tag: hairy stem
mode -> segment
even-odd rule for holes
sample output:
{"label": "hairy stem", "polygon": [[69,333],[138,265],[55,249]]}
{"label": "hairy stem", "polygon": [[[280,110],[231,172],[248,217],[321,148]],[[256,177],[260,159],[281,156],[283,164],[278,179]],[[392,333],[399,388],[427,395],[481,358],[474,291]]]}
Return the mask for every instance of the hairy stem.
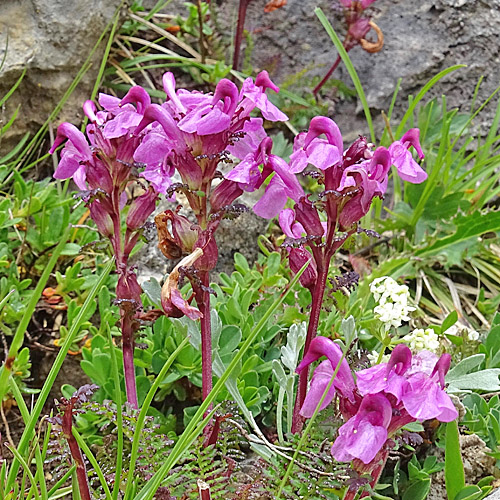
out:
{"label": "hairy stem", "polygon": [[[326,283],[329,265],[329,259],[326,263],[322,263],[322,266],[318,265],[318,275],[315,286],[312,292],[312,302],[310,316],[304,348],[304,355],[308,350],[312,339],[316,336]],[[299,381],[293,414],[292,427],[292,433],[298,433],[302,429],[304,420],[300,415],[300,410],[306,397],[309,373],[309,367],[305,367],[299,375]]]}
{"label": "hairy stem", "polygon": [[[372,479],[369,484],[373,491],[378,482],[383,471],[389,455],[390,449],[386,446],[379,451],[374,459],[368,466],[364,464],[358,459],[354,460],[352,464],[354,470],[356,470],[361,474],[368,473],[371,475]],[[342,500],[354,500],[357,496],[359,492],[359,489],[349,489]],[[369,491],[363,491],[359,498],[369,497],[370,495]]]}
{"label": "hairy stem", "polygon": [[122,335],[122,346],[124,373],[127,401],[133,408],[137,409],[138,405],[135,376],[134,359],[135,330],[133,317],[135,313],[135,309],[131,302],[132,297],[128,290],[127,281],[128,271],[128,254],[131,252],[125,253],[120,220],[120,210],[119,201],[120,195],[119,190],[117,187],[113,194],[112,200],[114,211],[115,212],[113,217],[114,233],[111,238],[111,242],[115,253],[115,257],[116,267],[119,278],[116,290],[116,296],[120,306],[120,327]]}

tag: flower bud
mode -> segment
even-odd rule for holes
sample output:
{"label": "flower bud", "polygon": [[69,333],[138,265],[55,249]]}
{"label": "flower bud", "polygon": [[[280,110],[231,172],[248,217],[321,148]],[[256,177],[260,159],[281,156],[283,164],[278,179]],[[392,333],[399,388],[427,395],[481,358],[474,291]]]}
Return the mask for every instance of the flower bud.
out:
{"label": "flower bud", "polygon": [[226,206],[230,205],[244,192],[239,186],[237,182],[230,181],[230,180],[225,179],[220,183],[219,183],[211,193],[210,199],[210,203],[212,211],[215,212]]}
{"label": "flower bud", "polygon": [[142,227],[148,218],[154,210],[156,206],[157,195],[155,191],[150,187],[146,193],[134,200],[130,208],[126,221],[127,228],[132,231],[134,231]]}
{"label": "flower bud", "polygon": [[289,252],[289,262],[292,272],[296,273],[304,266],[307,261],[311,261],[302,274],[299,279],[301,285],[307,288],[311,291],[316,284],[318,276],[316,266],[312,256],[306,249],[301,247],[297,248],[291,248]]}
{"label": "flower bud", "polygon": [[114,225],[109,213],[105,209],[103,205],[98,198],[90,203],[89,207],[90,213],[92,219],[95,223],[99,232],[104,236],[109,238],[113,235],[114,231]]}
{"label": "flower bud", "polygon": [[295,213],[296,219],[302,226],[307,234],[311,236],[317,236],[321,237],[325,232],[317,211],[311,202],[304,196],[295,206]]}
{"label": "flower bud", "polygon": [[111,177],[108,169],[104,163],[100,160],[96,158],[95,161],[88,164],[86,170],[86,179],[89,185],[90,189],[103,189],[106,193],[111,194],[113,190],[113,181]]}

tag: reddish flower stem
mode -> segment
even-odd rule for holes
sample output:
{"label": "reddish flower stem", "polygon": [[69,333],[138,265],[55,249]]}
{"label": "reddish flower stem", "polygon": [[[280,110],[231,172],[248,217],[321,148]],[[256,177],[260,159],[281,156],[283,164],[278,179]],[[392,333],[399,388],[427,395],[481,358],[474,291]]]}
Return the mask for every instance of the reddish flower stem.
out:
{"label": "reddish flower stem", "polygon": [[210,294],[208,290],[209,284],[209,273],[206,271],[201,274],[202,287],[197,288],[196,292],[197,298],[197,303],[200,311],[203,315],[200,321],[201,327],[201,340],[202,362],[202,398],[204,401],[212,389],[212,338],[211,325],[210,302]]}
{"label": "reddish flower stem", "polygon": [[76,440],[72,433],[72,420],[73,406],[70,403],[65,409],[62,419],[62,429],[63,435],[67,440],[72,458],[76,466],[76,473],[80,494],[82,500],[92,500],[87,473],[82,453]]}
{"label": "reddish flower stem", "polygon": [[329,79],[341,61],[341,57],[338,54],[337,58],[334,63],[326,74],[316,87],[313,90],[313,94],[316,98],[318,96],[317,95],[321,89]]}
{"label": "reddish flower stem", "polygon": [[[129,301],[132,297],[123,292],[123,287],[117,286],[116,292],[117,300],[125,302],[120,303],[120,327],[122,335],[122,346],[124,373],[127,401],[133,408],[138,409],[138,405],[134,365],[135,329],[133,323],[134,308]],[[119,190],[115,189],[112,199],[114,211],[115,211],[113,219],[114,231],[111,241],[115,255],[115,260],[117,272],[119,276],[123,276],[125,281],[127,276],[128,268],[128,255],[125,254],[122,239],[120,219]]]}
{"label": "reddish flower stem", "polygon": [[[329,260],[321,266],[318,265],[318,275],[315,286],[312,291],[312,300],[310,316],[304,348],[304,353],[306,353],[312,340],[316,337],[323,300],[329,266]],[[296,433],[301,431],[303,426],[304,420],[300,415],[300,411],[306,396],[309,374],[309,367],[305,367],[299,375],[299,382],[295,404],[293,412],[292,427],[292,432]]]}
{"label": "reddish flower stem", "polygon": [[138,409],[138,402],[135,376],[134,357],[134,349],[135,345],[134,338],[135,330],[132,325],[131,316],[131,312],[122,306],[120,309],[120,323],[122,335],[122,344],[123,360],[125,384],[126,388],[127,401],[133,408]]}
{"label": "reddish flower stem", "polygon": [[240,0],[239,5],[238,17],[234,43],[233,68],[236,72],[239,68],[239,62],[241,46],[243,36],[245,19],[248,5],[253,0]]}
{"label": "reddish flower stem", "polygon": [[202,500],[211,500],[211,497],[209,485],[202,480],[200,479],[197,481],[199,493],[199,499]]}
{"label": "reddish flower stem", "polygon": [[[385,467],[390,451],[389,447],[385,447],[379,452],[371,463],[367,466],[363,464],[357,459],[353,461],[352,466],[354,470],[358,470],[358,472],[363,473],[370,472],[372,479],[369,484],[372,490],[375,488]],[[354,500],[359,492],[359,489],[349,489],[346,493],[343,500]],[[370,495],[369,491],[364,491],[359,498],[364,498]],[[367,471],[366,468],[372,466],[372,469]]]}

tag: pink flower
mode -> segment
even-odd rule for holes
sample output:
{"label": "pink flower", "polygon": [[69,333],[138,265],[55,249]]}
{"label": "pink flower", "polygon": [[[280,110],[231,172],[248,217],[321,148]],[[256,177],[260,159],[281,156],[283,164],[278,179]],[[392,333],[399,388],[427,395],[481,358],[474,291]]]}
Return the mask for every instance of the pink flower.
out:
{"label": "pink flower", "polygon": [[451,400],[444,390],[445,385],[444,380],[445,375],[449,368],[451,358],[449,354],[444,354],[435,362],[431,372],[419,370],[415,367],[421,364],[422,356],[416,357],[416,366],[412,366],[412,354],[408,347],[400,344],[393,350],[389,362],[380,364],[368,369],[357,372],[357,385],[361,396],[382,392],[393,395],[397,401],[402,403],[409,415],[418,420],[426,420],[436,418],[444,422],[448,422],[457,418],[458,414]]}
{"label": "pink flower", "polygon": [[342,358],[342,352],[338,346],[332,341],[325,337],[317,337],[312,340],[308,350],[303,359],[299,364],[296,371],[299,373],[305,368],[322,356],[326,356],[329,360],[320,364],[316,370],[319,370],[318,375],[313,376],[310,388],[300,412],[302,416],[309,418],[312,416],[319,402],[339,363],[341,363],[330,390],[321,405],[320,410],[324,409],[333,399],[335,392],[339,392],[342,396],[354,402],[354,394],[355,384],[348,364],[346,360]]}
{"label": "pink flower", "polygon": [[356,458],[367,464],[371,462],[386,442],[388,437],[388,430],[392,415],[392,406],[388,399],[382,394],[367,395],[362,401],[358,411],[355,416],[338,429],[339,435],[335,441],[331,449],[331,453],[334,458],[339,461],[351,461]]}
{"label": "pink flower", "polygon": [[420,159],[424,159],[424,155],[420,145],[419,138],[420,133],[419,129],[411,129],[403,135],[400,141],[396,141],[388,148],[391,155],[392,162],[397,168],[399,176],[404,180],[409,182],[419,184],[427,179],[427,174],[418,164],[413,158],[409,149],[412,145],[414,147]]}

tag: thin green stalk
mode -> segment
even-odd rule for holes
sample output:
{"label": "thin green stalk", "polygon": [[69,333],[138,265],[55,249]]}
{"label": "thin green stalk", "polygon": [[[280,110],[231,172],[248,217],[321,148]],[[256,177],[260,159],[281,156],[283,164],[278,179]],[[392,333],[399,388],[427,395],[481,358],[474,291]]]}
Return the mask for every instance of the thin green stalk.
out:
{"label": "thin green stalk", "polygon": [[[68,351],[76,336],[84,319],[85,318],[98,291],[104,283],[108,276],[114,266],[114,259],[111,259],[108,264],[104,269],[99,279],[90,291],[71,328],[65,341],[61,347],[42,388],[34,408],[31,413],[31,417],[24,430],[18,445],[17,449],[20,455],[24,455],[32,437],[34,429],[39,417]],[[8,490],[12,489],[14,483],[18,473],[20,463],[15,459],[12,463],[9,473],[6,488]]]}
{"label": "thin green stalk", "polygon": [[[42,500],[47,500],[48,498],[47,487],[44,472],[44,461],[42,457],[42,453],[40,450],[39,440],[37,439],[33,442],[35,453],[35,457],[37,468],[35,478],[39,481],[40,487],[40,492]],[[25,425],[30,419],[30,414],[20,390],[15,380],[11,378],[10,383],[11,390],[19,409]],[[32,484],[32,488],[36,488],[36,484]]]}
{"label": "thin green stalk", "polygon": [[305,429],[297,446],[283,478],[276,493],[276,500],[280,499],[282,491],[287,482],[297,458],[304,445],[305,441],[314,422],[321,406],[333,384],[342,362],[345,358],[345,353],[343,353],[341,358],[337,364],[330,381],[325,389],[321,398],[316,407],[314,412]]}
{"label": "thin green stalk", "polygon": [[48,494],[49,498],[53,498],[55,495],[57,490],[64,484],[65,484],[68,479],[76,470],[76,465],[72,465],[70,468],[56,483],[49,491]]}
{"label": "thin green stalk", "polygon": [[83,452],[87,458],[94,469],[98,477],[105,494],[107,500],[112,500],[112,496],[103,473],[97,461],[92,452],[82,437],[74,427],[72,429],[72,433],[76,440],[80,448]]}
{"label": "thin green stalk", "polygon": [[54,249],[51,257],[44,270],[32,295],[14,335],[12,339],[8,354],[6,359],[0,370],[0,401],[2,401],[7,391],[8,385],[8,380],[11,373],[12,365],[24,340],[24,336],[35,309],[40,299],[42,293],[62,251],[65,246],[70,235],[71,228],[69,225],[61,237],[61,241]]}
{"label": "thin green stalk", "polygon": [[454,71],[462,68],[467,66],[465,65],[454,65],[442,71],[436,75],[428,82],[424,86],[413,100],[408,109],[404,115],[397,129],[395,139],[400,138],[407,122],[409,118],[413,116],[413,113],[417,105],[432,87],[440,80],[445,76]]}
{"label": "thin green stalk", "polygon": [[131,492],[136,463],[138,456],[138,451],[140,442],[140,438],[148,410],[155,394],[160,385],[163,381],[168,371],[180,352],[189,341],[189,338],[185,338],[172,353],[167,360],[158,374],[145,399],[138,417],[134,432],[134,437],[130,457],[129,471],[127,478],[127,484],[125,494],[125,499]]}
{"label": "thin green stalk", "polygon": [[[37,487],[34,476],[31,472],[30,468],[16,448],[9,447],[9,451],[11,451],[15,458],[21,465],[25,474],[27,475],[31,483],[32,487],[34,487],[35,497],[38,500],[39,500],[38,488]],[[6,489],[9,491],[9,488]]]}
{"label": "thin green stalk", "polygon": [[76,471],[72,474],[72,500],[82,500],[81,497],[78,482]]}
{"label": "thin green stalk", "polygon": [[352,62],[342,42],[321,9],[318,6],[314,11],[335,46],[347,69],[355,87],[359,98],[362,104],[366,119],[370,132],[371,141],[375,144],[376,138],[371,115],[367,100],[360,80]]}
{"label": "thin green stalk", "polygon": [[116,463],[115,478],[112,495],[113,500],[117,500],[120,487],[122,470],[123,456],[123,418],[121,410],[123,404],[119,372],[116,354],[109,325],[106,325],[105,329],[107,334],[110,350],[112,371],[115,383],[115,402],[117,410],[116,415],[117,437],[117,456]]}
{"label": "thin green stalk", "polygon": [[[162,481],[179,458],[187,451],[190,439],[193,434],[196,438],[196,428],[202,430],[201,424],[197,426],[198,423],[221,390],[224,388],[226,382],[245,354],[254,342],[264,327],[271,316],[282,303],[295,286],[304,271],[309,263],[306,263],[299,271],[290,282],[287,289],[283,292],[282,296],[274,302],[251,332],[223,374],[216,383],[208,396],[203,402],[174,447],[168,459],[156,473],[146,486],[137,495],[134,500],[151,500]],[[208,422],[207,417],[203,420]]]}

